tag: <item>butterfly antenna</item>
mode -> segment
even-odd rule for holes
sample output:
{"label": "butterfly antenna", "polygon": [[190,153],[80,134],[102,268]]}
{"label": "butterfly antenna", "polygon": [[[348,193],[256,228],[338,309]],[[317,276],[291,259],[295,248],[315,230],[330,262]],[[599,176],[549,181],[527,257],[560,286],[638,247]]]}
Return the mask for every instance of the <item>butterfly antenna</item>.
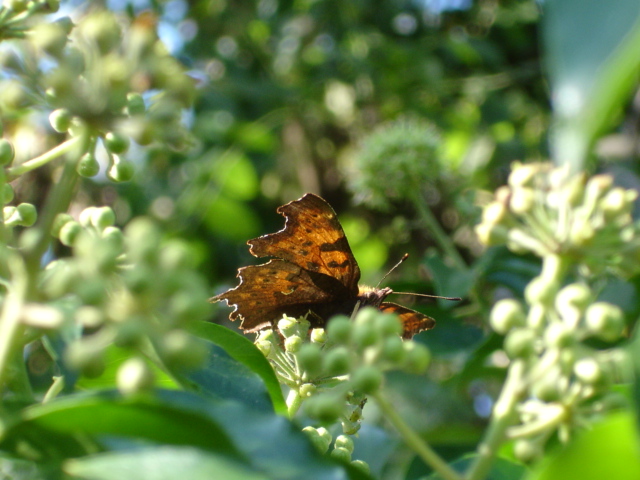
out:
{"label": "butterfly antenna", "polygon": [[454,301],[460,301],[463,299],[460,297],[451,297],[432,295],[426,294],[422,294],[410,292],[398,292],[394,291],[391,293],[395,294],[404,295],[418,296],[430,298],[447,300]]}
{"label": "butterfly antenna", "polygon": [[397,268],[408,258],[409,254],[405,253],[398,263],[391,268],[381,279],[376,286],[377,289],[383,281]]}

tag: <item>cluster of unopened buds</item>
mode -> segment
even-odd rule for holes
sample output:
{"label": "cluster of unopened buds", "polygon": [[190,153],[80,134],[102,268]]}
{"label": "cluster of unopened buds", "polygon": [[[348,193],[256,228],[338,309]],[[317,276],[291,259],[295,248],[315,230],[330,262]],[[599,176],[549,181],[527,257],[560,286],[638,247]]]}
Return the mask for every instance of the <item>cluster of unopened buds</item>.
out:
{"label": "cluster of unopened buds", "polygon": [[548,254],[561,255],[571,259],[574,264],[580,264],[584,274],[591,274],[614,268],[628,275],[637,271],[640,261],[640,245],[639,224],[632,219],[631,212],[639,193],[614,185],[612,176],[603,174],[587,178],[584,173],[572,174],[564,167],[555,167],[549,163],[535,163],[525,164],[515,163],[507,185],[496,190],[495,200],[484,208],[482,221],[476,228],[477,237],[487,246],[506,244],[508,248],[517,253],[531,252],[541,257]]}
{"label": "cluster of unopened buds", "polygon": [[507,384],[517,400],[517,420],[507,432],[510,438],[515,439],[515,454],[524,461],[539,457],[546,442],[556,431],[561,440],[567,440],[574,429],[588,423],[590,418],[619,405],[621,398],[610,388],[613,383],[629,380],[630,365],[626,352],[616,344],[623,338],[626,327],[623,311],[616,305],[600,300],[595,276],[606,271],[622,274],[638,271],[638,227],[630,213],[638,193],[613,186],[612,177],[600,175],[587,179],[582,175],[570,176],[565,168],[539,163],[525,165],[515,164],[507,186],[497,192],[495,200],[485,208],[482,223],[476,228],[480,240],[489,245],[506,244],[512,251],[534,254],[542,258],[542,272],[525,287],[523,302],[514,298],[499,299],[491,313],[490,324],[496,332],[505,336],[504,349],[510,360]]}
{"label": "cluster of unopened buds", "polygon": [[273,366],[279,381],[291,389],[287,402],[291,415],[304,403],[305,414],[327,425],[340,419],[344,435],[355,435],[360,428],[363,408],[369,395],[375,395],[384,382],[384,372],[393,369],[422,374],[429,364],[430,354],[425,346],[411,340],[402,340],[402,325],[396,316],[382,313],[373,308],[364,308],[351,320],[345,316],[336,316],[327,323],[327,328],[310,328],[310,322],[304,318],[297,319],[285,316],[277,323],[277,329],[262,331],[256,340],[256,344]]}

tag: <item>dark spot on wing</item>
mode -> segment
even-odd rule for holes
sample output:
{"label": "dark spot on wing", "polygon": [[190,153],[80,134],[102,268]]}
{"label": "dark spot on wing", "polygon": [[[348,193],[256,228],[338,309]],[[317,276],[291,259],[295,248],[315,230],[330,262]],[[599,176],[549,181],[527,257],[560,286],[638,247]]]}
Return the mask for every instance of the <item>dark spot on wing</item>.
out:
{"label": "dark spot on wing", "polygon": [[350,262],[348,260],[343,261],[345,262],[339,263],[335,261],[332,261],[327,264],[329,268],[343,268],[348,266]]}
{"label": "dark spot on wing", "polygon": [[345,236],[342,236],[332,243],[323,243],[320,247],[320,251],[325,252],[337,251],[342,252],[348,251],[349,247],[348,242]]}
{"label": "dark spot on wing", "polygon": [[306,242],[302,243],[302,247],[308,247],[313,245],[313,242],[311,241],[304,241]]}
{"label": "dark spot on wing", "polygon": [[320,266],[318,263],[314,262],[307,262],[307,270],[314,271],[318,271],[320,267]]}

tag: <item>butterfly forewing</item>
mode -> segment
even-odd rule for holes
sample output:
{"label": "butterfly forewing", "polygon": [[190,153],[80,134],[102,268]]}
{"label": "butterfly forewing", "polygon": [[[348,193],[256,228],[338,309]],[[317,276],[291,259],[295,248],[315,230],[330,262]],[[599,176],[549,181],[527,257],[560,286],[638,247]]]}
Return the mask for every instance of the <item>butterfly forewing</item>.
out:
{"label": "butterfly forewing", "polygon": [[212,298],[212,301],[226,300],[229,305],[234,305],[236,309],[229,315],[232,320],[242,318],[241,328],[249,333],[270,326],[285,314],[296,317],[305,315],[310,311],[318,310],[319,306],[333,304],[340,301],[345,302],[349,297],[349,293],[343,285],[329,276],[307,271],[292,263],[279,259],[274,259],[263,265],[242,267],[237,274],[241,281],[238,287]]}
{"label": "butterfly forewing", "polygon": [[263,236],[249,241],[250,251],[256,257],[274,256],[295,264],[306,270],[323,274],[338,280],[353,296],[357,295],[360,271],[343,230],[332,207],[323,199],[313,194],[306,194],[301,198],[282,206],[276,210],[286,217],[285,227],[281,231]]}

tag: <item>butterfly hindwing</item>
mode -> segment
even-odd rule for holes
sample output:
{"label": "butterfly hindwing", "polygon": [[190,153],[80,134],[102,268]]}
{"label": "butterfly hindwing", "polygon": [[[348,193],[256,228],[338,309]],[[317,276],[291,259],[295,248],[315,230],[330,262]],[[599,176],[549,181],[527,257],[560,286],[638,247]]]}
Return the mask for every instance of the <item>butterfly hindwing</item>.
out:
{"label": "butterfly hindwing", "polygon": [[403,338],[408,339],[412,338],[414,335],[422,331],[434,328],[436,321],[432,318],[419,312],[391,302],[382,302],[378,309],[381,311],[387,313],[394,313],[398,315],[403,325]]}

